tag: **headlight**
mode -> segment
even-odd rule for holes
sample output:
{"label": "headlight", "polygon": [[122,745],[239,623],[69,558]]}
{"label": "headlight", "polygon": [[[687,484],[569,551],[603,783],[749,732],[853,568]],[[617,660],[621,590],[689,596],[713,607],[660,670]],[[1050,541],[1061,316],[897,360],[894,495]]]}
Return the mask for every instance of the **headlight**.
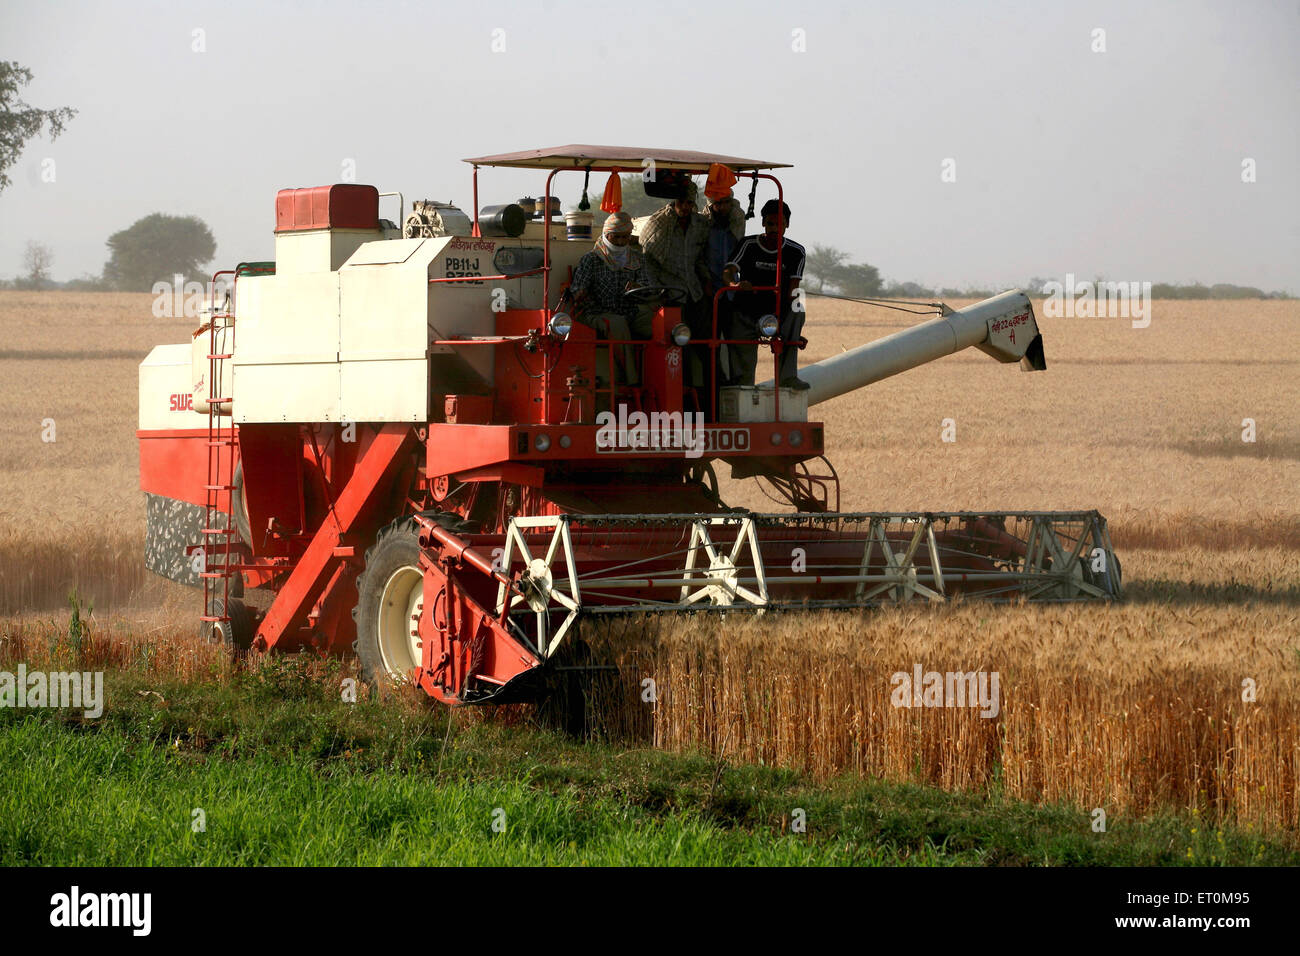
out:
{"label": "headlight", "polygon": [[548,451],[551,446],[551,441],[548,435],[544,434],[538,434],[535,439],[534,445],[537,451],[542,452]]}
{"label": "headlight", "polygon": [[680,347],[685,347],[691,340],[691,333],[689,328],[686,324],[682,323],[677,325],[672,329],[671,335],[675,344]]}
{"label": "headlight", "polygon": [[800,431],[796,430],[792,430],[789,434],[788,440],[791,447],[799,447],[802,443],[802,435]]}
{"label": "headlight", "polygon": [[557,312],[551,319],[549,325],[550,332],[554,335],[560,338],[566,338],[571,331],[573,324],[573,320],[571,316],[564,312]]}
{"label": "headlight", "polygon": [[570,436],[566,434],[562,434],[559,438],[559,446],[565,449],[569,448],[571,444],[571,440]]}
{"label": "headlight", "polygon": [[770,436],[770,440],[773,445],[779,446],[782,442],[782,437],[780,433],[773,431]]}
{"label": "headlight", "polygon": [[769,314],[763,316],[759,319],[758,326],[759,331],[762,336],[770,338],[776,334],[780,324],[774,315]]}

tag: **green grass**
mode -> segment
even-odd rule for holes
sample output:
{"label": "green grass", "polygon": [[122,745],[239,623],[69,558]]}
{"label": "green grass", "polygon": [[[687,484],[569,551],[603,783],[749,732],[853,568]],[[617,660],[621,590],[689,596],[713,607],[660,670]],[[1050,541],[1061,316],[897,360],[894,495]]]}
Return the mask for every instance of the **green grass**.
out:
{"label": "green grass", "polygon": [[[1204,832],[1194,816],[1128,819],[1112,814],[1107,833],[1092,833],[1089,817],[1077,810],[856,778],[817,784],[792,772],[573,739],[506,714],[449,713],[405,699],[349,704],[340,700],[338,666],[277,657],[248,672],[187,684],[134,673],[107,674],[105,714],[92,722],[76,712],[0,710],[0,864],[79,865],[673,864],[694,865],[1111,865],[1300,863],[1292,834],[1261,835],[1230,828]],[[805,811],[806,833],[790,832],[795,808]],[[195,833],[195,809],[203,810],[205,829]]]}

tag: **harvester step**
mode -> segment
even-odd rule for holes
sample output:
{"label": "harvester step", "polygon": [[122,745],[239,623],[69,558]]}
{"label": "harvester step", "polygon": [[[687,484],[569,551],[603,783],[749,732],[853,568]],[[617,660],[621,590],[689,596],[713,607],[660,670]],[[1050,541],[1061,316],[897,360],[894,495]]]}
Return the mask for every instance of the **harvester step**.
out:
{"label": "harvester step", "polygon": [[221,622],[227,622],[231,620],[229,617],[220,617],[208,615],[201,615],[199,619],[203,622],[210,622],[214,623]]}
{"label": "harvester step", "polygon": [[230,573],[223,571],[218,571],[214,572],[200,572],[198,576],[201,578],[207,578],[211,579],[232,577],[234,573],[230,572]]}
{"label": "harvester step", "polygon": [[232,446],[236,443],[235,439],[222,439],[208,440],[207,444],[211,447],[216,446]]}
{"label": "harvester step", "polygon": [[217,490],[215,491],[224,490],[233,490],[234,486],[232,485],[226,485],[204,485],[205,489],[210,491]]}
{"label": "harvester step", "polygon": [[209,354],[205,357],[210,360],[219,359],[229,359],[233,357],[233,353],[222,353],[218,354]]}
{"label": "harvester step", "polygon": [[200,532],[204,534],[221,535],[228,535],[237,533],[237,528],[202,528]]}
{"label": "harvester step", "polygon": [[208,398],[209,404],[228,404],[234,400],[229,397],[224,397],[222,398]]}

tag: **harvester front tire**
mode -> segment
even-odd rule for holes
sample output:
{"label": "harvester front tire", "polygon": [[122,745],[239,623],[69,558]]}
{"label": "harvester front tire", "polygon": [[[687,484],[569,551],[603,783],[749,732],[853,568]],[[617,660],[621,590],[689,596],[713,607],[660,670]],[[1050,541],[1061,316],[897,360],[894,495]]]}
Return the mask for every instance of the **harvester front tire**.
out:
{"label": "harvester front tire", "polygon": [[372,684],[409,681],[412,670],[420,666],[422,649],[420,639],[410,633],[417,627],[413,617],[421,613],[423,606],[423,578],[419,566],[420,545],[418,541],[419,527],[412,518],[403,518],[381,530],[374,545],[366,553],[364,570],[357,579],[358,602],[353,612],[357,630],[356,650],[364,679]]}

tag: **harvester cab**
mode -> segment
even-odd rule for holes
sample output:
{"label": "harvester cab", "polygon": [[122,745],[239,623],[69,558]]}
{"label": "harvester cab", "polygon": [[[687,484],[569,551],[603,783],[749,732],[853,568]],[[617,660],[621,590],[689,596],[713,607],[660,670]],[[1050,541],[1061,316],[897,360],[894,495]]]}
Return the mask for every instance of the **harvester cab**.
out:
{"label": "harvester cab", "polygon": [[[222,284],[191,343],[157,347],[141,367],[141,484],[148,497],[147,563],[152,570],[204,588],[202,626],[210,636],[247,649],[356,651],[368,679],[409,680],[448,703],[499,701],[516,697],[586,617],[686,610],[858,607],[893,601],[943,602],[963,594],[997,601],[1114,599],[1120,595],[1119,569],[1098,513],[841,513],[837,475],[825,457],[826,430],[810,407],[969,346],[1031,371],[1045,368],[1041,337],[1028,296],[1015,290],[956,311],[935,303],[931,320],[800,370],[808,389],[719,387],[719,352],[724,346],[716,291],[709,335],[693,335],[670,288],[634,292],[654,305],[647,338],[612,339],[572,318],[564,293],[582,257],[593,249],[589,218],[573,213],[563,222],[552,191],[557,175],[640,173],[650,160],[667,181],[724,168],[781,192],[776,163],[681,150],[570,146],[473,158],[473,216],[446,202],[419,201],[395,223],[379,219],[379,190],[355,184],[282,190],[276,198],[275,263],[245,263],[213,278]],[[542,200],[479,206],[479,171],[499,166],[546,171]],[[788,511],[766,515],[727,507],[718,492],[716,467],[756,480]],[[693,385],[683,376],[685,348],[708,349],[707,382]],[[774,375],[783,350],[802,346],[773,334],[760,342]],[[630,353],[635,375],[603,374]]]}

